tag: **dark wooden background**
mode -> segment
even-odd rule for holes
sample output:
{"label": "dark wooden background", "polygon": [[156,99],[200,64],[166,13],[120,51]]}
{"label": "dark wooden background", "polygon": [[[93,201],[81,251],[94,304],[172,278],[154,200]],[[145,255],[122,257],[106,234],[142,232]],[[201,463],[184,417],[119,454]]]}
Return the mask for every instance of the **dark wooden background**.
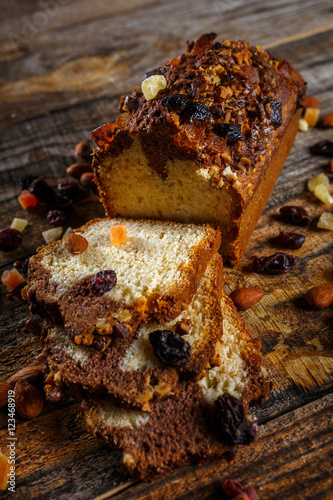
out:
{"label": "dark wooden background", "polygon": [[[88,435],[77,413],[78,404],[67,400],[57,405],[47,404],[42,414],[33,421],[17,420],[17,493],[2,492],[2,498],[24,499],[137,499],[202,499],[219,497],[219,479],[233,478],[255,487],[261,499],[332,499],[332,353],[333,319],[332,308],[321,311],[310,310],[303,299],[304,293],[314,285],[333,282],[332,252],[333,241],[332,232],[316,229],[316,221],[322,210],[333,210],[316,200],[307,192],[306,181],[326,169],[329,159],[311,156],[308,147],[319,140],[333,137],[332,130],[318,127],[298,137],[240,266],[226,271],[226,287],[229,292],[240,284],[258,286],[267,292],[262,301],[243,315],[254,335],[260,337],[275,388],[265,406],[255,412],[261,424],[259,441],[240,452],[232,465],[220,462],[185,468],[151,484],[133,483],[119,461],[119,455]],[[308,92],[321,100],[321,115],[333,110],[333,5],[331,1],[295,0],[262,1],[250,0],[158,0],[96,1],[80,0],[51,0],[2,2],[0,25],[0,144],[1,228],[7,227],[15,216],[29,219],[20,250],[0,254],[0,273],[12,267],[13,261],[31,255],[42,242],[41,231],[50,228],[42,214],[23,211],[16,200],[21,191],[17,180],[24,174],[43,176],[53,185],[65,177],[66,167],[72,163],[74,146],[80,140],[89,138],[90,130],[116,117],[119,96],[136,86],[144,73],[183,51],[186,39],[196,39],[202,32],[215,31],[220,39],[243,39],[263,46],[279,57],[288,59],[308,82]],[[315,219],[314,225],[303,230],[307,240],[301,250],[293,252],[302,258],[295,272],[281,277],[257,276],[248,267],[253,254],[267,255],[276,251],[270,240],[280,229],[293,228],[280,222],[276,216],[279,206],[296,203],[306,207]],[[0,357],[0,380],[4,381],[20,368],[32,363],[40,351],[39,332],[24,327],[29,311],[17,293],[9,294],[1,286]],[[69,223],[73,227],[103,213],[97,198],[92,192],[88,201],[76,206]],[[6,411],[0,409],[0,449],[5,452],[8,437]]]}

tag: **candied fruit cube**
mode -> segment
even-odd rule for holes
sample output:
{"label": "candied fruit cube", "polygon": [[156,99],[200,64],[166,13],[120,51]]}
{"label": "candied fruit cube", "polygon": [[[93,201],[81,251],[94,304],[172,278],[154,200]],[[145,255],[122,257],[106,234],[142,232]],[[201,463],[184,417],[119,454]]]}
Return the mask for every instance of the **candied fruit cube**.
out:
{"label": "candied fruit cube", "polygon": [[35,207],[38,203],[38,201],[36,197],[28,190],[23,190],[21,194],[18,198],[18,200],[24,210],[25,209],[32,207]]}
{"label": "candied fruit cube", "polygon": [[150,100],[154,98],[158,94],[159,90],[162,90],[166,88],[167,84],[165,77],[162,75],[152,75],[147,78],[143,81],[141,85],[142,91],[146,99],[146,100]]}
{"label": "candied fruit cube", "polygon": [[301,119],[300,117],[299,122],[298,130],[302,132],[307,132],[309,128],[309,126],[306,120],[302,118]]}
{"label": "candied fruit cube", "polygon": [[308,189],[312,192],[314,192],[316,187],[320,185],[322,185],[326,187],[328,190],[329,184],[329,178],[323,173],[322,173],[317,176],[309,180],[307,186],[308,184]]}
{"label": "candied fruit cube", "polygon": [[4,285],[8,288],[10,292],[14,290],[20,285],[26,282],[23,276],[14,268],[12,270],[8,270],[4,271],[1,277],[1,280]]}
{"label": "candied fruit cube", "polygon": [[42,235],[44,239],[47,244],[53,241],[58,239],[62,236],[63,232],[63,227],[60,226],[60,227],[53,228],[42,232]]}
{"label": "candied fruit cube", "polygon": [[317,186],[316,187],[314,191],[314,195],[322,202],[326,204],[333,204],[333,199],[328,190],[326,186],[322,184],[321,184]]}
{"label": "candied fruit cube", "polygon": [[326,212],[324,211],[321,215],[318,221],[317,227],[321,229],[332,230],[333,230],[333,213],[331,212]]}
{"label": "candied fruit cube", "polygon": [[21,232],[22,233],[28,224],[28,221],[24,219],[18,218],[14,218],[11,224],[11,229],[16,229],[16,230]]}
{"label": "candied fruit cube", "polygon": [[317,125],[319,118],[320,112],[319,108],[313,108],[309,107],[305,109],[304,118],[304,119],[308,124],[310,127],[314,127]]}
{"label": "candied fruit cube", "polygon": [[114,247],[115,246],[126,243],[127,241],[127,228],[125,224],[121,224],[114,226],[110,227],[110,237],[111,243]]}

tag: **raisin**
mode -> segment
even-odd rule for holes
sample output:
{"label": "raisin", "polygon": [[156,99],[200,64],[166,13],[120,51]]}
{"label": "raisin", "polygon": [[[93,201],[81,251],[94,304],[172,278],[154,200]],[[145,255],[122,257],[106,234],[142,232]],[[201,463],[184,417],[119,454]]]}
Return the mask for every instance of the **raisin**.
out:
{"label": "raisin", "polygon": [[189,102],[185,107],[181,114],[181,118],[183,121],[198,124],[202,123],[209,124],[212,120],[212,116],[211,112],[207,106],[199,102]]}
{"label": "raisin", "polygon": [[299,226],[304,226],[309,225],[312,221],[312,219],[304,208],[299,206],[283,206],[279,211],[281,216],[284,221],[290,222]]}
{"label": "raisin", "polygon": [[281,102],[280,102],[273,100],[270,103],[271,119],[271,123],[274,128],[275,129],[279,128],[282,124],[282,107]]}
{"label": "raisin", "polygon": [[310,152],[314,154],[322,155],[326,155],[332,157],[333,157],[333,141],[328,140],[324,140],[315,144],[314,146],[310,147]]}
{"label": "raisin", "polygon": [[112,289],[117,283],[117,278],[116,274],[114,270],[105,270],[97,273],[91,280],[91,289],[92,293],[96,296],[101,296]]}
{"label": "raisin", "polygon": [[52,210],[48,212],[46,217],[49,223],[50,223],[56,226],[61,226],[66,222],[67,218],[67,214],[64,212],[60,210]]}
{"label": "raisin", "polygon": [[301,234],[297,233],[289,232],[280,232],[278,237],[276,239],[278,244],[283,247],[285,248],[292,249],[297,249],[301,248],[305,240],[305,236]]}
{"label": "raisin", "polygon": [[79,190],[79,187],[77,183],[73,181],[65,181],[58,184],[57,189],[60,194],[61,195],[71,199],[75,198],[78,194]]}
{"label": "raisin", "polygon": [[235,142],[238,140],[243,140],[243,136],[242,133],[241,128],[239,125],[235,124],[223,123],[219,123],[216,128],[218,135],[219,135],[225,138],[229,141],[231,142]]}
{"label": "raisin", "polygon": [[160,67],[153,70],[149,71],[146,73],[144,75],[142,79],[142,81],[143,81],[151,76],[158,75],[163,75],[164,73],[164,67]]}
{"label": "raisin", "polygon": [[74,255],[83,253],[88,247],[89,243],[88,242],[83,236],[72,231],[64,238],[64,244],[68,251]]}
{"label": "raisin", "polygon": [[56,196],[56,194],[53,189],[49,186],[45,180],[36,178],[29,187],[29,191],[41,202],[48,204],[53,204],[55,200]]}
{"label": "raisin", "polygon": [[282,274],[287,272],[293,269],[299,262],[299,258],[295,256],[288,254],[280,252],[266,257],[253,257],[253,271],[258,273],[275,274]]}
{"label": "raisin", "polygon": [[218,429],[221,436],[225,442],[231,445],[236,444],[250,444],[255,438],[257,434],[257,427],[246,414],[244,406],[241,400],[236,398],[229,394],[220,395],[215,402],[217,413]]}
{"label": "raisin", "polygon": [[187,103],[187,100],[185,96],[181,94],[172,94],[161,99],[161,104],[166,107],[171,111],[177,111],[181,112],[185,107]]}
{"label": "raisin", "polygon": [[22,176],[19,180],[20,185],[22,190],[28,190],[33,181],[37,179],[38,178],[37,176],[27,175],[26,176]]}
{"label": "raisin", "polygon": [[21,245],[22,241],[22,233],[16,229],[8,228],[1,231],[0,232],[0,250],[3,251],[11,251],[16,249]]}
{"label": "raisin", "polygon": [[169,330],[157,330],[149,333],[149,340],[153,348],[154,353],[157,359],[166,366],[173,367],[184,367],[190,362],[191,356],[191,345],[185,340],[174,332]]}

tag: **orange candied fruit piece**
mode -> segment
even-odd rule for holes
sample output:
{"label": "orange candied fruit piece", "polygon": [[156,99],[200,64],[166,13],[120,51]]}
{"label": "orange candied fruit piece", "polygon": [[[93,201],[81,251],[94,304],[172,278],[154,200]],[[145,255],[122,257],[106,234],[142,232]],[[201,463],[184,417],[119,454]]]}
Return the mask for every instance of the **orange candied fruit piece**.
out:
{"label": "orange candied fruit piece", "polygon": [[319,108],[310,108],[310,107],[305,109],[304,118],[310,127],[314,127],[316,126],[319,119],[320,112]]}
{"label": "orange candied fruit piece", "polygon": [[36,206],[38,202],[38,199],[28,190],[23,190],[21,194],[18,198],[18,200],[21,205],[23,209],[25,209]]}
{"label": "orange candied fruit piece", "polygon": [[125,224],[121,224],[114,226],[110,227],[110,236],[111,244],[115,246],[126,243],[127,241],[127,228]]}
{"label": "orange candied fruit piece", "polygon": [[1,277],[2,282],[8,289],[11,292],[17,288],[17,287],[22,284],[26,282],[23,276],[14,268],[13,269],[9,271],[9,270],[4,271]]}

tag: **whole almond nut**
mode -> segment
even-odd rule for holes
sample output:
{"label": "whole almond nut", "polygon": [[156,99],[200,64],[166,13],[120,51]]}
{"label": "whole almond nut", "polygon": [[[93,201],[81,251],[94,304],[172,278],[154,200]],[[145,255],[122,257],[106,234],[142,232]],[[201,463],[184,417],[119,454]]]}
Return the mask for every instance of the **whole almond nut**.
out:
{"label": "whole almond nut", "polygon": [[1,382],[0,385],[0,408],[7,406],[8,402],[8,392],[9,390],[13,390],[13,388],[10,384]]}
{"label": "whole almond nut", "polygon": [[233,291],[229,296],[233,301],[236,307],[243,310],[250,308],[260,301],[265,294],[261,289],[255,288],[241,288]]}
{"label": "whole almond nut", "polygon": [[96,185],[94,179],[94,173],[92,172],[85,172],[87,173],[82,173],[84,174],[80,176],[80,181],[82,184],[83,185],[87,187],[96,187]]}
{"label": "whole almond nut", "polygon": [[38,365],[40,366],[35,365],[37,366],[32,366],[26,367],[20,370],[10,377],[7,381],[8,384],[14,385],[18,382],[21,381],[25,381],[30,383],[33,384],[40,382],[43,380],[43,370],[42,366]]}
{"label": "whole almond nut", "polygon": [[70,253],[74,255],[83,253],[88,247],[89,245],[88,241],[81,235],[76,233],[72,231],[64,238],[64,242],[65,246]]}
{"label": "whole almond nut", "polygon": [[75,146],[75,150],[74,153],[76,157],[85,159],[89,159],[90,156],[92,151],[90,143],[86,140],[82,141],[81,141]]}
{"label": "whole almond nut", "polygon": [[311,307],[319,309],[323,309],[333,304],[333,285],[321,285],[314,287],[307,291],[305,295],[305,299]]}
{"label": "whole almond nut", "polygon": [[323,126],[329,128],[333,127],[333,112],[327,114],[323,117],[322,124]]}
{"label": "whole almond nut", "polygon": [[71,165],[66,169],[67,176],[68,175],[69,175],[75,178],[80,178],[83,174],[92,172],[92,168],[91,165],[84,163],[75,163]]}
{"label": "whole almond nut", "polygon": [[14,389],[15,393],[16,407],[18,414],[22,417],[26,419],[32,419],[38,416],[42,410],[44,405],[44,401],[42,396],[40,392],[32,385],[24,381],[20,381],[16,383]]}

